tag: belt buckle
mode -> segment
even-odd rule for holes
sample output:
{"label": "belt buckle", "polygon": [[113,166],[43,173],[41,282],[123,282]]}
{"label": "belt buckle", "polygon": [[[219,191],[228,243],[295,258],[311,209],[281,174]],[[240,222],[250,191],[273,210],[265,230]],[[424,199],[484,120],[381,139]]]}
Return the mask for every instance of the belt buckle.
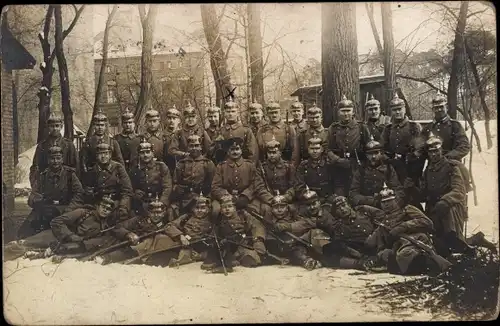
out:
{"label": "belt buckle", "polygon": [[59,205],[59,201],[57,200],[53,200],[52,203],[53,201],[53,205]]}
{"label": "belt buckle", "polygon": [[401,154],[395,153],[395,158],[398,159],[402,159],[402,155]]}
{"label": "belt buckle", "polygon": [[345,158],[349,159],[350,157],[350,153],[348,152],[344,154]]}

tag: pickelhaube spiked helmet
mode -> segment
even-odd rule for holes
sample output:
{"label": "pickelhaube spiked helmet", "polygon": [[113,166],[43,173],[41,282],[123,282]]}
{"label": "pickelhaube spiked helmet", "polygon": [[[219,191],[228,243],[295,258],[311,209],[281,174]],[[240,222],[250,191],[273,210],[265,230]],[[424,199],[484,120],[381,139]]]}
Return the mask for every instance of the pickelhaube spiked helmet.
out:
{"label": "pickelhaube spiked helmet", "polygon": [[307,114],[310,115],[322,114],[322,112],[320,108],[316,106],[316,102],[315,101],[311,107],[307,109]]}
{"label": "pickelhaube spiked helmet", "polygon": [[271,205],[273,206],[282,205],[287,205],[287,202],[285,197],[278,192],[280,191],[275,191],[277,192],[276,196],[273,197],[271,201]]}
{"label": "pickelhaube spiked helmet", "polygon": [[290,108],[292,111],[295,110],[300,110],[304,109],[304,106],[301,102],[297,101],[296,101],[291,104]]}
{"label": "pickelhaube spiked helmet", "polygon": [[189,136],[188,135],[187,141],[189,145],[201,145],[201,137],[198,135],[194,134]]}
{"label": "pickelhaube spiked helmet", "polygon": [[381,201],[385,201],[395,199],[395,192],[391,189],[388,188],[385,182],[384,181],[383,189],[380,191]]}
{"label": "pickelhaube spiked helmet", "polygon": [[105,195],[101,198],[100,203],[101,205],[106,206],[114,209],[115,203],[112,198],[108,195]]}
{"label": "pickelhaube spiked helmet", "polygon": [[230,98],[230,100],[226,102],[225,101],[224,107],[225,109],[234,108],[238,108],[238,104],[231,99],[233,98]]}
{"label": "pickelhaube spiked helmet", "polygon": [[365,151],[366,153],[378,151],[382,150],[383,147],[379,141],[374,140],[373,135],[370,135],[370,141],[366,144],[365,149]]}
{"label": "pickelhaube spiked helmet", "polygon": [[399,98],[397,92],[395,92],[393,98],[390,102],[390,108],[400,108],[405,106],[405,104],[403,100]]}
{"label": "pickelhaube spiked helmet", "polygon": [[142,137],[138,147],[138,152],[149,151],[147,150],[152,150],[152,144],[147,141],[146,140],[144,137]]}
{"label": "pickelhaube spiked helmet", "polygon": [[207,110],[207,113],[220,113],[221,111],[222,110],[218,107],[214,105],[210,106]]}
{"label": "pickelhaube spiked helmet", "polygon": [[109,143],[106,142],[101,140],[97,145],[96,148],[96,153],[102,153],[111,151],[111,147]]}
{"label": "pickelhaube spiked helmet", "polygon": [[165,204],[159,200],[158,195],[159,194],[157,194],[155,199],[149,203],[148,208],[149,211],[163,211],[165,208]]}
{"label": "pickelhaube spiked helmet", "polygon": [[347,203],[347,198],[343,196],[336,196],[333,201],[334,206],[337,207],[338,207],[346,203]]}
{"label": "pickelhaube spiked helmet", "polygon": [[99,109],[99,110],[93,117],[93,122],[107,122],[108,120],[107,116],[103,113],[101,109]]}
{"label": "pickelhaube spiked helmet", "polygon": [[203,204],[208,205],[210,203],[210,199],[209,198],[204,196],[202,192],[201,191],[199,195],[196,199],[196,203],[199,204]]}
{"label": "pickelhaube spiked helmet", "polygon": [[437,91],[436,95],[432,100],[432,107],[443,106],[447,104],[447,98],[438,91]]}
{"label": "pickelhaube spiked helmet", "polygon": [[47,117],[47,122],[48,124],[53,123],[62,123],[63,121],[62,117],[54,112],[51,112],[49,115],[48,119]]}
{"label": "pickelhaube spiked helmet", "polygon": [[303,195],[303,200],[306,202],[312,202],[318,200],[319,198],[318,194],[314,191],[310,190],[308,186],[306,184],[306,190]]}
{"label": "pickelhaube spiked helmet", "polygon": [[254,98],[252,102],[249,106],[249,108],[248,106],[249,111],[263,110],[263,106],[259,103],[257,102],[255,98]]}
{"label": "pickelhaube spiked helmet", "polygon": [[274,101],[270,101],[266,106],[266,111],[268,112],[277,111],[281,110],[281,108],[278,102]]}
{"label": "pickelhaube spiked helmet", "polygon": [[228,194],[226,194],[222,196],[220,202],[221,204],[228,203],[234,203],[234,199],[232,195]]}
{"label": "pickelhaube spiked helmet", "polygon": [[427,150],[437,150],[442,147],[442,143],[443,143],[441,138],[433,134],[431,130],[429,137],[426,142],[426,146]]}
{"label": "pickelhaube spiked helmet", "polygon": [[374,98],[373,94],[370,94],[370,98],[369,99],[366,103],[365,105],[365,109],[367,109],[371,108],[380,107],[380,102]]}
{"label": "pickelhaube spiked helmet", "polygon": [[61,147],[56,143],[52,145],[48,150],[50,156],[58,155],[62,155],[63,151]]}
{"label": "pickelhaube spiked helmet", "polygon": [[160,117],[160,115],[158,111],[152,108],[150,108],[150,109],[146,111],[145,116],[146,119],[159,119]]}
{"label": "pickelhaube spiked helmet", "polygon": [[354,108],[354,103],[350,100],[348,100],[344,93],[341,100],[338,104],[338,109],[350,108]]}
{"label": "pickelhaube spiked helmet", "polygon": [[190,102],[188,102],[188,104],[183,110],[183,115],[185,116],[189,116],[196,115],[196,111],[194,107],[192,106]]}
{"label": "pickelhaube spiked helmet", "polygon": [[180,113],[176,108],[175,103],[171,108],[167,110],[166,115],[167,117],[171,116],[169,117],[178,117],[176,118],[180,117]]}
{"label": "pickelhaube spiked helmet", "polygon": [[121,118],[123,122],[133,120],[134,118],[134,114],[126,107],[121,116]]}
{"label": "pickelhaube spiked helmet", "polygon": [[322,139],[316,136],[311,137],[308,141],[308,146],[321,144],[322,143]]}
{"label": "pickelhaube spiked helmet", "polygon": [[266,143],[266,147],[269,151],[269,149],[280,148],[281,144],[277,141],[274,135],[273,135],[272,139]]}

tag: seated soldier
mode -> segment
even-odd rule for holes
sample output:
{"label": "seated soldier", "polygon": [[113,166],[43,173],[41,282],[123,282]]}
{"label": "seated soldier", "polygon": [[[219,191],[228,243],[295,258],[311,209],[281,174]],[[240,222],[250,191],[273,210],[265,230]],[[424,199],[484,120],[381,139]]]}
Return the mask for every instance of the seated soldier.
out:
{"label": "seated soldier", "polygon": [[318,223],[320,228],[327,232],[330,236],[332,241],[329,245],[324,247],[323,252],[325,256],[326,266],[330,267],[352,269],[366,270],[372,254],[365,246],[365,241],[373,232],[375,228],[373,221],[377,219],[381,220],[385,215],[383,211],[369,206],[359,206],[354,209],[350,207],[345,197],[340,196],[335,198],[334,207],[334,218],[330,219],[324,219]]}
{"label": "seated soldier", "polygon": [[211,191],[212,182],[215,172],[215,167],[214,163],[203,155],[201,151],[201,138],[196,135],[192,135],[187,138],[188,146],[189,156],[179,161],[174,172],[174,184],[171,197],[173,202],[173,209],[172,214],[177,217],[182,215],[188,212],[188,204],[201,192],[208,195]]}
{"label": "seated soldier", "polygon": [[[215,263],[209,263],[202,265],[202,269],[210,270],[214,273],[221,273],[225,271],[222,262],[228,272],[233,272],[233,267],[240,264],[245,267],[255,267],[261,264],[262,258],[266,251],[264,241],[266,233],[263,224],[244,210],[237,211],[235,206],[233,197],[230,195],[225,195],[220,199],[221,207],[221,216],[220,220],[216,226],[216,232],[222,251],[220,254],[216,245],[208,253],[207,260]],[[223,262],[217,257],[223,256]]]}
{"label": "seated soldier", "polygon": [[394,169],[390,164],[383,164],[382,146],[378,141],[372,140],[365,145],[366,160],[354,170],[352,183],[350,189],[349,197],[350,201],[353,206],[363,205],[367,205],[380,208],[380,200],[379,193],[383,188],[383,184],[388,184],[390,188],[395,190],[398,202],[402,205],[404,204],[404,190],[399,181],[397,174]]}
{"label": "seated soldier", "polygon": [[112,215],[112,220],[116,223],[125,220],[129,218],[130,203],[130,199],[132,192],[132,188],[130,179],[123,165],[110,159],[110,145],[106,143],[101,143],[97,145],[96,154],[97,163],[90,168],[86,176],[82,181],[84,188],[85,204],[93,204],[105,195],[111,197],[115,202],[115,210]]}
{"label": "seated soldier", "polygon": [[242,146],[243,140],[240,138],[234,138],[226,141],[224,144],[225,149],[228,153],[227,160],[218,165],[212,182],[213,216],[217,216],[220,211],[220,205],[219,203],[223,196],[227,195],[231,195],[235,197],[235,205],[238,210],[244,209],[248,207],[255,211],[260,212],[265,211],[265,205],[269,205],[272,196],[266,188],[261,175],[257,170],[254,162],[242,158]]}
{"label": "seated soldier", "polygon": [[132,208],[134,212],[140,215],[147,215],[148,205],[158,196],[165,207],[169,207],[169,199],[172,189],[172,180],[170,172],[168,168],[164,162],[154,159],[153,146],[143,139],[139,146],[139,160],[138,165],[132,167],[129,174],[134,191],[132,199]]}
{"label": "seated soldier", "polygon": [[51,250],[47,250],[43,256],[46,257],[56,254],[80,253],[86,251],[90,252],[96,250],[101,246],[109,244],[115,241],[114,237],[107,236],[109,228],[109,217],[114,208],[115,202],[108,197],[103,197],[96,206],[87,205],[54,218],[50,223],[51,229],[43,231],[37,234],[24,239],[8,243],[5,248],[4,255],[4,260],[12,260],[22,256],[30,250],[52,248]]}
{"label": "seated soldier", "polygon": [[421,274],[427,273],[431,271],[441,270],[441,266],[437,266],[427,253],[408,240],[400,236],[406,236],[419,241],[428,246],[433,247],[433,244],[430,235],[433,230],[433,223],[427,216],[414,206],[408,205],[402,208],[398,204],[394,191],[385,187],[381,192],[381,203],[382,209],[386,215],[380,223],[376,222],[379,226],[375,230],[366,240],[366,246],[377,251],[378,263],[386,267],[390,273],[406,275]]}
{"label": "seated soldier", "polygon": [[63,149],[57,145],[49,148],[49,166],[40,174],[36,174],[32,190],[28,198],[28,205],[33,208],[30,214],[23,222],[18,231],[18,239],[23,239],[44,230],[50,229],[50,223],[53,218],[67,212],[75,209],[83,204],[83,188],[76,174],[76,169],[63,165]]}

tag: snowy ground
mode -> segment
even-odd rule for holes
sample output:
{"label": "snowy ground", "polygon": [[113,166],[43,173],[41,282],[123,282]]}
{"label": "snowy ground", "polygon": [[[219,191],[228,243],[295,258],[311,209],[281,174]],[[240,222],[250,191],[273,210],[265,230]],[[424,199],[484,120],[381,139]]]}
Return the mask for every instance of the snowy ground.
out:
{"label": "snowy ground", "polygon": [[[141,266],[97,265],[91,262],[78,262],[70,259],[57,266],[46,260],[19,260],[4,263],[4,314],[9,323],[34,325],[53,324],[126,324],[149,323],[215,323],[375,321],[430,320],[449,320],[455,318],[441,314],[433,316],[429,313],[410,309],[404,314],[391,314],[385,305],[375,299],[366,300],[361,295],[369,284],[378,284],[403,279],[389,274],[361,275],[356,271],[321,269],[309,272],[299,267],[285,267],[269,266],[250,269],[239,267],[229,276],[209,274],[200,269],[200,263],[183,266],[178,269]],[[478,191],[478,206],[474,206],[473,195],[469,194],[469,213],[468,234],[482,230],[490,240],[498,241],[498,186],[497,147],[481,153],[474,152],[472,169]],[[485,147],[483,126],[477,126]],[[496,121],[492,122],[492,127],[496,129]]]}

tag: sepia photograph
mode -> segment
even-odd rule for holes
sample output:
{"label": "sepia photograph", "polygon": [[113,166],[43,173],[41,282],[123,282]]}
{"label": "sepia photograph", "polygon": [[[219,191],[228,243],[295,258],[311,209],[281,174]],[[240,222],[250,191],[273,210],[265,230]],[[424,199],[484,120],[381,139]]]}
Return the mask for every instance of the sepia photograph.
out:
{"label": "sepia photograph", "polygon": [[4,321],[13,325],[104,325],[294,323],[438,321],[486,321],[498,319],[500,283],[498,182],[496,8],[492,1],[152,4],[75,4],[5,5],[1,12],[1,56],[2,284]]}

